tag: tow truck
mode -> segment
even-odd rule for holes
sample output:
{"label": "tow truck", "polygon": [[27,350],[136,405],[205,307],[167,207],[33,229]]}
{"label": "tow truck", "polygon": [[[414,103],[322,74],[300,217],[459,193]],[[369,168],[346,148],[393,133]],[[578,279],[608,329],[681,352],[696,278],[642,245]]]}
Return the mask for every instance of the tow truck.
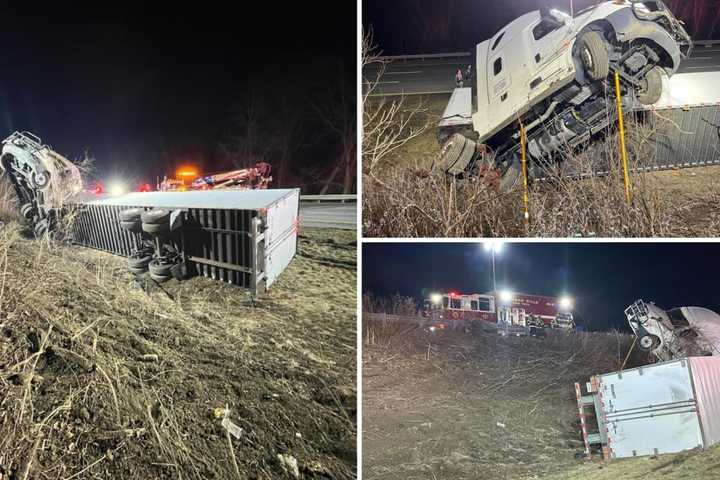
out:
{"label": "tow truck", "polygon": [[544,177],[560,161],[558,152],[575,148],[602,133],[612,120],[608,106],[614,103],[615,73],[619,75],[624,107],[631,110],[653,105],[661,99],[667,80],[676,73],[682,60],[692,54],[693,42],[681,23],[661,0],[604,1],[571,15],[556,9],[544,9],[523,15],[477,46],[476,111],[472,107],[472,88],[456,89],[438,127],[438,139],[442,147],[435,171],[456,178],[481,177],[497,179],[501,190],[509,190],[517,184],[521,171],[521,123],[526,133],[529,179]]}
{"label": "tow truck", "polygon": [[241,190],[250,189],[256,190],[269,188],[272,181],[271,170],[271,165],[261,161],[253,167],[205,175],[199,175],[195,169],[183,168],[178,171],[175,178],[164,177],[157,187],[158,191],[175,191],[221,189],[237,189]]}

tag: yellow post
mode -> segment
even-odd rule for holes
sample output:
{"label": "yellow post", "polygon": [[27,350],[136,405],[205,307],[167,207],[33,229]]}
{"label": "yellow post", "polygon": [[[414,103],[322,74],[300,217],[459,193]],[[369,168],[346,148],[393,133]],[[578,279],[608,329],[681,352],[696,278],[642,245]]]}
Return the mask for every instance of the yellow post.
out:
{"label": "yellow post", "polygon": [[628,164],[625,137],[624,122],[621,97],[620,82],[620,77],[618,71],[615,74],[615,80],[617,103],[619,122],[622,163],[624,176],[625,192],[627,202],[629,206],[631,202],[630,179],[629,181]]}
{"label": "yellow post", "polygon": [[521,154],[522,165],[523,183],[524,218],[527,227],[530,216],[529,213],[529,194],[527,170],[527,163],[526,146],[527,140],[524,125],[520,123]]}

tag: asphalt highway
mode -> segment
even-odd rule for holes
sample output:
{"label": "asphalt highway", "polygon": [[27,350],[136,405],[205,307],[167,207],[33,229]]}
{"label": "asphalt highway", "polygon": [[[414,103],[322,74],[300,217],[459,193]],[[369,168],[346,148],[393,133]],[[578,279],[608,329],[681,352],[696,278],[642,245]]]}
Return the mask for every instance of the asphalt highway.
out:
{"label": "asphalt highway", "polygon": [[[388,64],[384,74],[377,89],[373,94],[379,96],[390,96],[402,94],[409,95],[448,94],[452,92],[455,87],[455,73],[459,67],[465,72],[469,64],[476,63],[469,53],[466,57],[454,58],[430,58],[422,60],[396,60]],[[682,63],[679,73],[694,73],[720,71],[720,44],[708,46],[697,45],[691,57]],[[378,67],[370,66],[363,73],[364,78],[375,78]]]}
{"label": "asphalt highway", "polygon": [[356,230],[357,212],[357,202],[341,203],[301,202],[300,211],[300,221],[301,227],[324,228],[333,228],[351,230]]}

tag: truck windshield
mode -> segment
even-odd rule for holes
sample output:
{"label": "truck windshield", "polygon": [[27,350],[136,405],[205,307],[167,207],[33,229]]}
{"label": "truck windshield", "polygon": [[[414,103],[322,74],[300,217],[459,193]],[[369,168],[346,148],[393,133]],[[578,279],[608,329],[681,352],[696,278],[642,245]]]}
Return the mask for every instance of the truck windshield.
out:
{"label": "truck windshield", "polygon": [[688,327],[689,323],[687,319],[683,313],[681,308],[675,308],[667,311],[668,316],[672,324],[675,328]]}

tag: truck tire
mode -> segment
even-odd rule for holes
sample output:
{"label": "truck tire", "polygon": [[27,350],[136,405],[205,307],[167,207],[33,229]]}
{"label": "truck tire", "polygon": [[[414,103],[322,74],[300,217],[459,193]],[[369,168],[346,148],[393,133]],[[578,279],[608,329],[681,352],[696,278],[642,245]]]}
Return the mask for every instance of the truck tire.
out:
{"label": "truck tire", "polygon": [[160,224],[169,223],[170,215],[170,211],[166,209],[162,208],[157,208],[141,212],[141,220],[143,224]]}
{"label": "truck tire", "polygon": [[659,337],[650,333],[639,338],[638,344],[640,349],[644,351],[649,351],[653,350],[659,346],[661,342]]}
{"label": "truck tire", "polygon": [[130,269],[142,269],[143,272],[148,270],[148,266],[152,259],[152,255],[144,253],[138,254],[132,256],[128,258],[128,265]]}
{"label": "truck tire", "polygon": [[21,214],[24,218],[29,220],[33,217],[33,213],[34,207],[32,203],[26,203],[21,207],[20,212]]}
{"label": "truck tire", "polygon": [[169,233],[170,229],[169,218],[170,220],[170,211],[162,208],[156,208],[156,209],[145,211],[141,214],[142,226],[142,230],[149,234],[157,236]]}
{"label": "truck tire", "polygon": [[466,171],[476,154],[476,143],[457,133],[452,135],[448,141],[443,146],[438,160],[435,165],[434,170],[439,173],[447,174],[456,177],[461,175]]}
{"label": "truck tire", "polygon": [[132,222],[141,221],[141,216],[145,209],[139,208],[134,208],[130,209],[122,210],[119,214],[119,219],[124,222]]}
{"label": "truck tire", "polygon": [[46,172],[40,172],[32,174],[32,182],[35,187],[41,190],[45,189],[49,185],[50,181],[50,173],[45,171]]}
{"label": "truck tire", "polygon": [[35,225],[33,230],[36,238],[40,238],[42,237],[48,232],[49,228],[49,224],[47,220],[43,219],[38,222]]}
{"label": "truck tire", "polygon": [[172,275],[171,271],[174,264],[168,262],[163,259],[155,258],[150,261],[148,265],[148,269],[151,275],[151,276],[162,277],[171,277]]}
{"label": "truck tire", "polygon": [[661,98],[663,89],[662,78],[663,68],[656,66],[651,69],[641,81],[642,87],[637,93],[637,100],[644,105],[652,105],[658,102]]}
{"label": "truck tire", "polygon": [[120,224],[121,228],[132,233],[141,233],[142,229],[142,225],[141,222],[137,221],[121,221]]}
{"label": "truck tire", "polygon": [[610,66],[609,55],[604,38],[598,31],[588,31],[579,39],[580,53],[580,58],[585,69],[586,74],[591,81],[597,81],[607,78],[610,72]]}

